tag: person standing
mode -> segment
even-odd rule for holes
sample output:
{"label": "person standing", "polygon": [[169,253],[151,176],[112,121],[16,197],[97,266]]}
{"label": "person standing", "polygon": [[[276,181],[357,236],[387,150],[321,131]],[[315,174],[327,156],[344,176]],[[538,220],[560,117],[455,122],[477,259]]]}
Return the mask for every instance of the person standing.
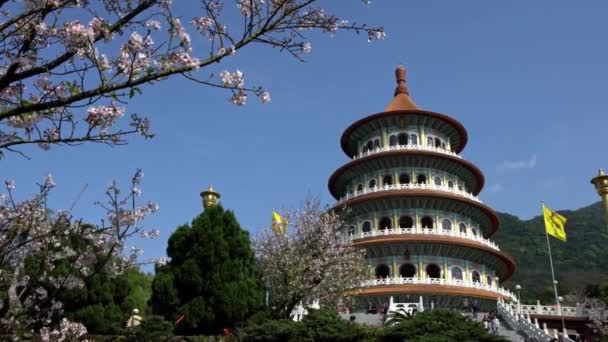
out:
{"label": "person standing", "polygon": [[499,319],[496,315],[492,320],[491,324],[492,330],[493,335],[498,335],[498,334],[500,323]]}

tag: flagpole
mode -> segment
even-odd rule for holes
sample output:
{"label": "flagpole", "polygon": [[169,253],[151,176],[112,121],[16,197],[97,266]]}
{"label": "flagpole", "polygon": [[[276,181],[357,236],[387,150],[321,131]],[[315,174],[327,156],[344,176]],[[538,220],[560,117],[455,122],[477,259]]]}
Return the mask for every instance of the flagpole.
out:
{"label": "flagpole", "polygon": [[[551,248],[550,243],[549,237],[546,227],[545,229],[545,233],[547,242],[551,273],[552,277],[552,281],[554,289],[555,300],[557,305],[559,315],[561,316],[563,333],[565,338],[567,336],[566,332],[565,323],[559,300],[558,292],[557,287],[557,283],[555,279],[555,274],[553,265]],[[540,201],[543,205],[544,208],[544,202]],[[544,209],[543,211],[543,217],[544,215]]]}

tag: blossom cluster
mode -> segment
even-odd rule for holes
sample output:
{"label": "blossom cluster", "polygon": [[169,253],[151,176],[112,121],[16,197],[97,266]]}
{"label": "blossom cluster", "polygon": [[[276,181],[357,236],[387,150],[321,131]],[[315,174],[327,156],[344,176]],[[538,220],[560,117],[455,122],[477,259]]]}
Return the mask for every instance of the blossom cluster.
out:
{"label": "blossom cluster", "polygon": [[254,247],[264,275],[264,280],[273,295],[273,304],[277,307],[279,317],[288,315],[293,307],[282,307],[286,303],[311,302],[318,299],[323,306],[334,307],[341,300],[346,290],[359,280],[363,279],[366,268],[363,251],[352,246],[348,240],[343,238],[342,231],[347,227],[341,216],[333,212],[323,212],[318,199],[309,199],[303,202],[301,208],[283,213],[290,225],[286,235],[277,234],[270,229],[263,230],[255,240]]}
{"label": "blossom cluster", "polygon": [[[4,230],[0,237],[0,289],[6,290],[7,296],[4,305],[9,310],[4,310],[0,318],[3,328],[9,333],[18,328],[26,328],[32,324],[48,326],[42,333],[54,341],[63,332],[78,333],[77,325],[63,321],[58,329],[53,330],[49,328],[62,314],[62,303],[54,297],[63,289],[72,289],[84,286],[84,279],[101,270],[111,275],[116,274],[137,262],[143,251],[135,246],[125,249],[128,240],[134,237],[157,238],[160,233],[157,229],[145,230],[140,226],[143,219],[158,210],[158,205],[152,201],[139,205],[135,203],[144,173],[138,170],[132,178],[130,190],[122,196],[117,183],[113,181],[107,188],[108,203],[97,203],[105,212],[106,219],[96,226],[73,218],[69,210],[50,211],[47,207],[47,197],[56,184],[51,175],[47,175],[40,185],[39,192],[32,198],[21,201],[16,200],[14,194],[16,187],[15,182],[8,180],[4,182],[6,192],[0,195],[0,229]],[[36,256],[42,271],[32,274],[26,272],[26,259]],[[72,269],[68,272],[54,272],[57,265],[65,265],[66,260]],[[74,245],[70,242],[75,239],[82,242]]]}
{"label": "blossom cluster", "polygon": [[[316,30],[334,35],[340,30],[367,33],[369,42],[386,38],[383,28],[349,22],[315,6],[316,1],[288,0],[237,0],[232,3],[219,0],[199,0],[201,11],[185,17],[173,14],[174,4],[168,0],[101,0],[101,6],[94,6],[93,1],[28,0],[19,2],[4,11],[0,31],[3,43],[0,49],[0,136],[0,151],[14,151],[15,145],[36,144],[47,151],[53,144],[75,144],[91,141],[109,144],[124,144],[126,135],[140,134],[149,139],[149,119],[138,115],[126,125],[122,126],[126,105],[132,97],[143,93],[142,86],[164,80],[175,74],[182,75],[199,83],[226,89],[231,92],[230,102],[243,107],[251,95],[266,103],[270,101],[270,92],[261,86],[245,87],[241,70],[232,72],[219,79],[207,76],[217,73],[216,65],[249,45],[260,44],[286,52],[299,60],[312,51],[312,44],[306,40],[306,30]],[[109,99],[122,105],[97,103]],[[233,21],[234,15],[243,17],[242,21]]]}

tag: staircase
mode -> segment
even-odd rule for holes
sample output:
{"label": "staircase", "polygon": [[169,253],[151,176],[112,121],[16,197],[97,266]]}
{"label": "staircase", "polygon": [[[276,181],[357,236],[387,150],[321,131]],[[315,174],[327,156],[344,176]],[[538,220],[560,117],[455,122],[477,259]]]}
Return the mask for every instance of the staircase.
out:
{"label": "staircase", "polygon": [[[516,331],[512,329],[506,324],[501,320],[501,323],[499,327],[499,335],[505,337],[510,341],[521,342],[526,342],[525,338]],[[488,313],[483,313],[479,312],[477,318],[473,317],[470,313],[464,314],[469,317],[473,320],[481,323],[484,316],[488,315]]]}

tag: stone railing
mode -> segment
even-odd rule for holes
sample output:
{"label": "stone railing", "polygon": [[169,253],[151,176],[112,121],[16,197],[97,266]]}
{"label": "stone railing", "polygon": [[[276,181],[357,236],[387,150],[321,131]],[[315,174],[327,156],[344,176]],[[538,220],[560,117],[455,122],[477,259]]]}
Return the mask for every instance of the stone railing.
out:
{"label": "stone railing", "polygon": [[425,235],[440,236],[448,238],[453,237],[461,238],[478,242],[495,250],[500,251],[499,247],[493,242],[484,238],[480,235],[474,235],[470,233],[462,233],[458,231],[450,230],[418,228],[399,228],[379,230],[372,230],[368,232],[362,232],[349,235],[351,240],[355,240],[373,237],[385,236],[404,235]]}
{"label": "stone railing", "polygon": [[352,158],[355,159],[362,158],[373,154],[390,151],[409,150],[422,151],[426,151],[435,152],[451,156],[461,159],[463,158],[458,154],[449,150],[432,146],[420,145],[414,145],[411,144],[407,145],[401,145],[380,147],[366,152],[357,154]]}
{"label": "stone railing", "polygon": [[542,305],[538,301],[536,305],[528,305],[522,304],[518,307],[516,304],[512,304],[512,310],[518,311],[522,314],[539,315],[554,316],[577,317],[587,317],[588,315],[582,307],[573,307],[559,306],[561,307],[553,306]]}
{"label": "stone railing", "polygon": [[452,187],[451,188],[445,185],[409,183],[410,184],[396,184],[380,186],[377,186],[373,188],[364,188],[361,190],[348,193],[346,195],[339,199],[338,204],[341,204],[346,201],[366,194],[380,192],[380,191],[403,190],[431,190],[440,191],[461,196],[479,203],[484,203],[479,198],[465,191]]}
{"label": "stone railing", "polygon": [[514,299],[516,298],[511,292],[506,289],[495,286],[484,284],[479,282],[475,282],[464,280],[448,279],[448,280],[441,278],[406,278],[400,277],[396,278],[392,277],[386,278],[363,280],[359,286],[363,288],[386,285],[399,285],[412,284],[416,285],[420,284],[429,285],[452,286],[462,287],[483,290],[495,293]]}
{"label": "stone railing", "polygon": [[[535,337],[537,339],[541,342],[548,342],[558,337],[559,332],[554,329],[550,331],[547,327],[546,322],[541,329],[537,318],[531,319],[529,314],[518,313],[515,308],[516,305],[505,303],[503,300],[499,299],[497,303],[497,312],[505,324],[529,338]],[[562,341],[573,341],[567,337]]]}

